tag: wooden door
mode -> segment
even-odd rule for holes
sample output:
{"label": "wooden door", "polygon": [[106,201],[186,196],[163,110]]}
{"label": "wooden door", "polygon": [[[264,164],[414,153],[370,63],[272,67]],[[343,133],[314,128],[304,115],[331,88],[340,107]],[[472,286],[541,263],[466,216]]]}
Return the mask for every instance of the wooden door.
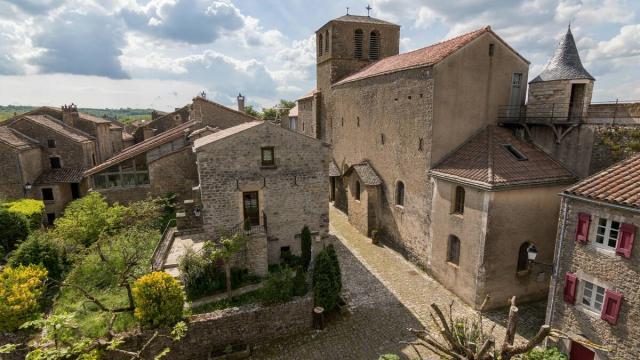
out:
{"label": "wooden door", "polygon": [[243,210],[245,222],[248,221],[250,225],[255,226],[260,225],[259,204],[258,192],[243,192]]}
{"label": "wooden door", "polygon": [[572,342],[570,354],[569,359],[572,360],[593,360],[595,355],[595,353],[581,344],[574,342]]}

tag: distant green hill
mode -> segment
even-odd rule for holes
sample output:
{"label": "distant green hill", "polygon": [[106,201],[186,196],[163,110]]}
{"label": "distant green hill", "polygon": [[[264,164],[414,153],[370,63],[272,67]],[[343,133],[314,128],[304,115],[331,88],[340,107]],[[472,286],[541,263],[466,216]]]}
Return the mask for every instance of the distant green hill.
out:
{"label": "distant green hill", "polygon": [[[151,119],[151,113],[154,109],[135,109],[129,108],[109,109],[80,108],[78,111],[100,117],[106,116],[111,119],[116,119],[126,124],[138,120],[143,119],[147,120]],[[33,106],[12,106],[14,105],[4,106],[0,106],[0,122],[5,120],[17,114],[23,114],[38,107]]]}

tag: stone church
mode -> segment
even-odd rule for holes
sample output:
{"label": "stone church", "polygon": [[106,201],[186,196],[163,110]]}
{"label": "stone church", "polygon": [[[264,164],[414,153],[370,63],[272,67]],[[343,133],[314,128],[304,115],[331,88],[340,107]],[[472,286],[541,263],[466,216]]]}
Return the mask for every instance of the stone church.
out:
{"label": "stone church", "polygon": [[296,114],[281,125],[332,144],[330,196],[334,206],[347,214],[351,223],[363,233],[378,236],[424,268],[468,303],[479,306],[487,294],[493,298],[492,307],[504,306],[507,296],[515,295],[524,300],[542,299],[548,291],[550,269],[528,264],[526,251],[532,243],[540,251],[539,262],[552,262],[559,204],[558,191],[615,159],[600,146],[600,127],[610,128],[611,111],[618,112],[620,125],[635,121],[630,114],[638,104],[591,104],[594,79],[582,66],[570,28],[545,71],[531,81],[529,88],[529,104],[525,104],[529,62],[487,26],[439,43],[405,53],[399,53],[400,26],[367,16],[346,15],[328,22],[316,32],[317,87],[297,101]]}

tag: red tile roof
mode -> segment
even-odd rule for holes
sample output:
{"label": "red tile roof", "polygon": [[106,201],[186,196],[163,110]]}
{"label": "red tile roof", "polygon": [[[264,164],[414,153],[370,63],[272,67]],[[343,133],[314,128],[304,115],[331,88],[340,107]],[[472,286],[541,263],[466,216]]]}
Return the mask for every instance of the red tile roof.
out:
{"label": "red tile roof", "polygon": [[[531,185],[570,182],[576,179],[572,173],[533,144],[522,140],[516,137],[507,129],[495,126],[489,126],[471,138],[432,169],[430,173],[435,177],[466,182],[487,189],[521,185]],[[526,159],[520,160],[508,150],[505,145],[510,145]]]}
{"label": "red tile roof", "polygon": [[12,129],[7,126],[0,126],[0,142],[4,143],[10,146],[19,150],[24,150],[33,148],[39,146],[37,140],[32,139],[16,130]]}
{"label": "red tile roof", "polygon": [[314,89],[310,91],[301,97],[296,100],[301,100],[306,99],[312,97],[318,92],[317,89],[314,88]]}
{"label": "red tile roof", "polygon": [[172,141],[180,137],[185,135],[185,132],[189,132],[196,123],[195,121],[190,121],[159,134],[139,143],[124,149],[113,157],[102,163],[88,170],[83,174],[86,176],[90,176],[119,163],[144,153],[157,147]]}
{"label": "red tile roof", "polygon": [[374,63],[338,82],[334,85],[339,85],[353,81],[403,70],[434,65],[486,32],[492,31],[489,26],[485,27],[427,47],[385,58]]}
{"label": "red tile roof", "polygon": [[576,195],[587,198],[635,208],[640,208],[640,154],[636,154],[614,165],[583,180],[564,191],[564,193],[569,194]]}

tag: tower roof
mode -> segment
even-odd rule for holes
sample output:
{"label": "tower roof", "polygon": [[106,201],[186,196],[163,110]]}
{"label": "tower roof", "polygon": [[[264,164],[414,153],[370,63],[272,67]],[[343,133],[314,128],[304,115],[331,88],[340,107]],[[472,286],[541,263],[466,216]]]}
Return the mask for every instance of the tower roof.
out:
{"label": "tower roof", "polygon": [[567,32],[560,41],[553,56],[547,64],[544,70],[529,83],[558,80],[567,80],[584,79],[595,80],[582,65],[581,60],[569,25]]}
{"label": "tower roof", "polygon": [[349,15],[345,15],[340,17],[333,20],[333,21],[350,22],[369,23],[373,24],[390,25],[399,27],[399,25],[383,20],[374,18],[369,16]]}

